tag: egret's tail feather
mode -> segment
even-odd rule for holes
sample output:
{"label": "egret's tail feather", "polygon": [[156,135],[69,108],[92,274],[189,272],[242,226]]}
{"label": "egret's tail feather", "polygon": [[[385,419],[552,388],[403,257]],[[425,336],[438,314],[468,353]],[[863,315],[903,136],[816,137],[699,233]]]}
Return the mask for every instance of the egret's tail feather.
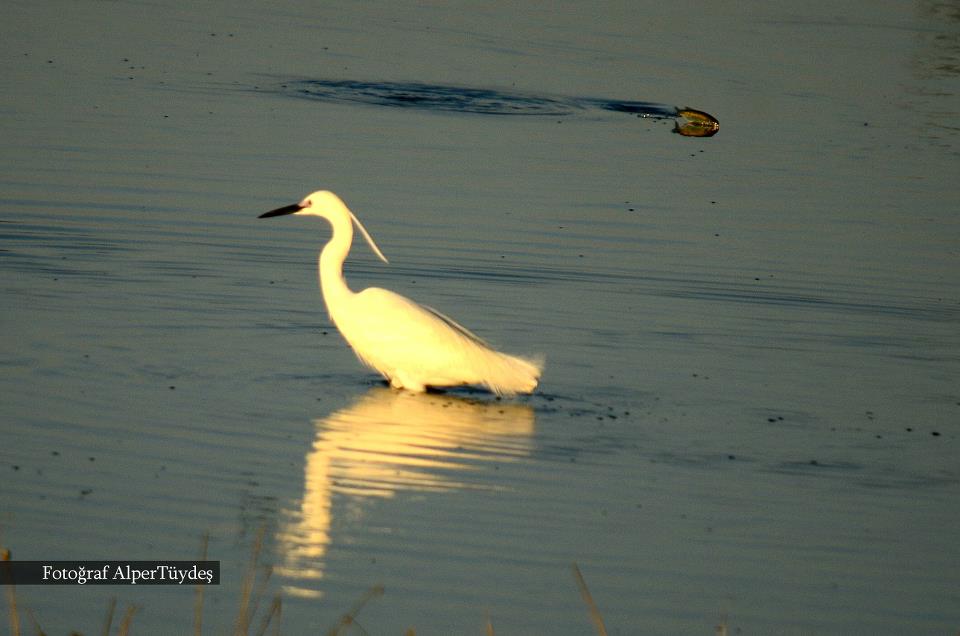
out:
{"label": "egret's tail feather", "polygon": [[499,395],[514,395],[520,393],[525,394],[532,393],[537,386],[544,366],[544,360],[542,356],[528,358],[491,351],[487,372],[480,382],[490,390]]}

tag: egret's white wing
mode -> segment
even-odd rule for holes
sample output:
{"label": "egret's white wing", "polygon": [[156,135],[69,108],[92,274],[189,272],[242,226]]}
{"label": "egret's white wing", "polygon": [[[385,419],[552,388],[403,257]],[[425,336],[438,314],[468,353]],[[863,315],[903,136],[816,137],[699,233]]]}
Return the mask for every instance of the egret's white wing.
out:
{"label": "egret's white wing", "polygon": [[463,384],[484,384],[499,393],[533,389],[543,363],[523,359],[496,351],[482,339],[452,319],[431,308],[425,307],[391,291],[379,288],[368,288],[351,297],[332,314],[335,323],[361,360],[387,377],[406,385],[408,380],[416,384],[439,386]]}
{"label": "egret's white wing", "polygon": [[448,316],[429,306],[425,305],[418,305],[434,315],[463,336],[484,347],[491,347],[488,343],[465,327],[461,325]]}
{"label": "egret's white wing", "polygon": [[483,340],[461,325],[437,311],[423,306],[403,296],[389,290],[378,288],[368,288],[350,298],[349,305],[333,318],[350,343],[364,359],[406,356],[410,359],[429,357],[439,362],[440,358],[448,360],[470,346],[489,348]]}

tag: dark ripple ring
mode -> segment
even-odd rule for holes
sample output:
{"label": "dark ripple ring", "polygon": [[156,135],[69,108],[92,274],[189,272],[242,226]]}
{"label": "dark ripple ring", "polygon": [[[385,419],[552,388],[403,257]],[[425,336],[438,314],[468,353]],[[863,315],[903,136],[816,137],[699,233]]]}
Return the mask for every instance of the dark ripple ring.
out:
{"label": "dark ripple ring", "polygon": [[685,136],[712,137],[719,129],[719,121],[704,111],[649,102],[613,100],[598,98],[573,98],[536,95],[522,92],[405,82],[371,82],[346,80],[302,79],[285,82],[278,88],[279,93],[299,98],[330,102],[347,102],[394,108],[413,108],[425,110],[506,116],[570,116],[582,111],[601,110],[633,114],[645,118],[678,119],[675,131]]}

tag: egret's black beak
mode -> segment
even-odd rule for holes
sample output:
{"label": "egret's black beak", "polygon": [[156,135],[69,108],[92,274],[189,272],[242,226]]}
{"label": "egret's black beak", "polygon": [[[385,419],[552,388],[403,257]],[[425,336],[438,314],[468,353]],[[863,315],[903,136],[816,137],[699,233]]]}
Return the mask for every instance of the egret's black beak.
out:
{"label": "egret's black beak", "polygon": [[292,204],[262,214],[257,218],[266,218],[285,215],[293,214],[304,208],[299,204]]}

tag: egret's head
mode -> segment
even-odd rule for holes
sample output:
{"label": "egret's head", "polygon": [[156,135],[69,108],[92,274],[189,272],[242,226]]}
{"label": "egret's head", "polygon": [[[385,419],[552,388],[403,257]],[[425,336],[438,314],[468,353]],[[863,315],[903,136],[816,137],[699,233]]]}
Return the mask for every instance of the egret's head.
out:
{"label": "egret's head", "polygon": [[338,217],[347,220],[347,229],[349,229],[349,222],[352,221],[361,232],[368,243],[378,257],[385,262],[388,262],[369,234],[361,223],[340,198],[332,192],[324,190],[320,190],[312,193],[303,199],[300,203],[288,205],[262,214],[257,218],[266,218],[285,215],[311,215],[325,218],[337,227],[335,221]]}
{"label": "egret's head", "polygon": [[349,213],[348,208],[340,198],[332,192],[324,190],[320,190],[312,193],[306,197],[298,204],[300,209],[297,213],[305,215],[309,215],[322,216],[326,217],[331,214],[336,214]]}

